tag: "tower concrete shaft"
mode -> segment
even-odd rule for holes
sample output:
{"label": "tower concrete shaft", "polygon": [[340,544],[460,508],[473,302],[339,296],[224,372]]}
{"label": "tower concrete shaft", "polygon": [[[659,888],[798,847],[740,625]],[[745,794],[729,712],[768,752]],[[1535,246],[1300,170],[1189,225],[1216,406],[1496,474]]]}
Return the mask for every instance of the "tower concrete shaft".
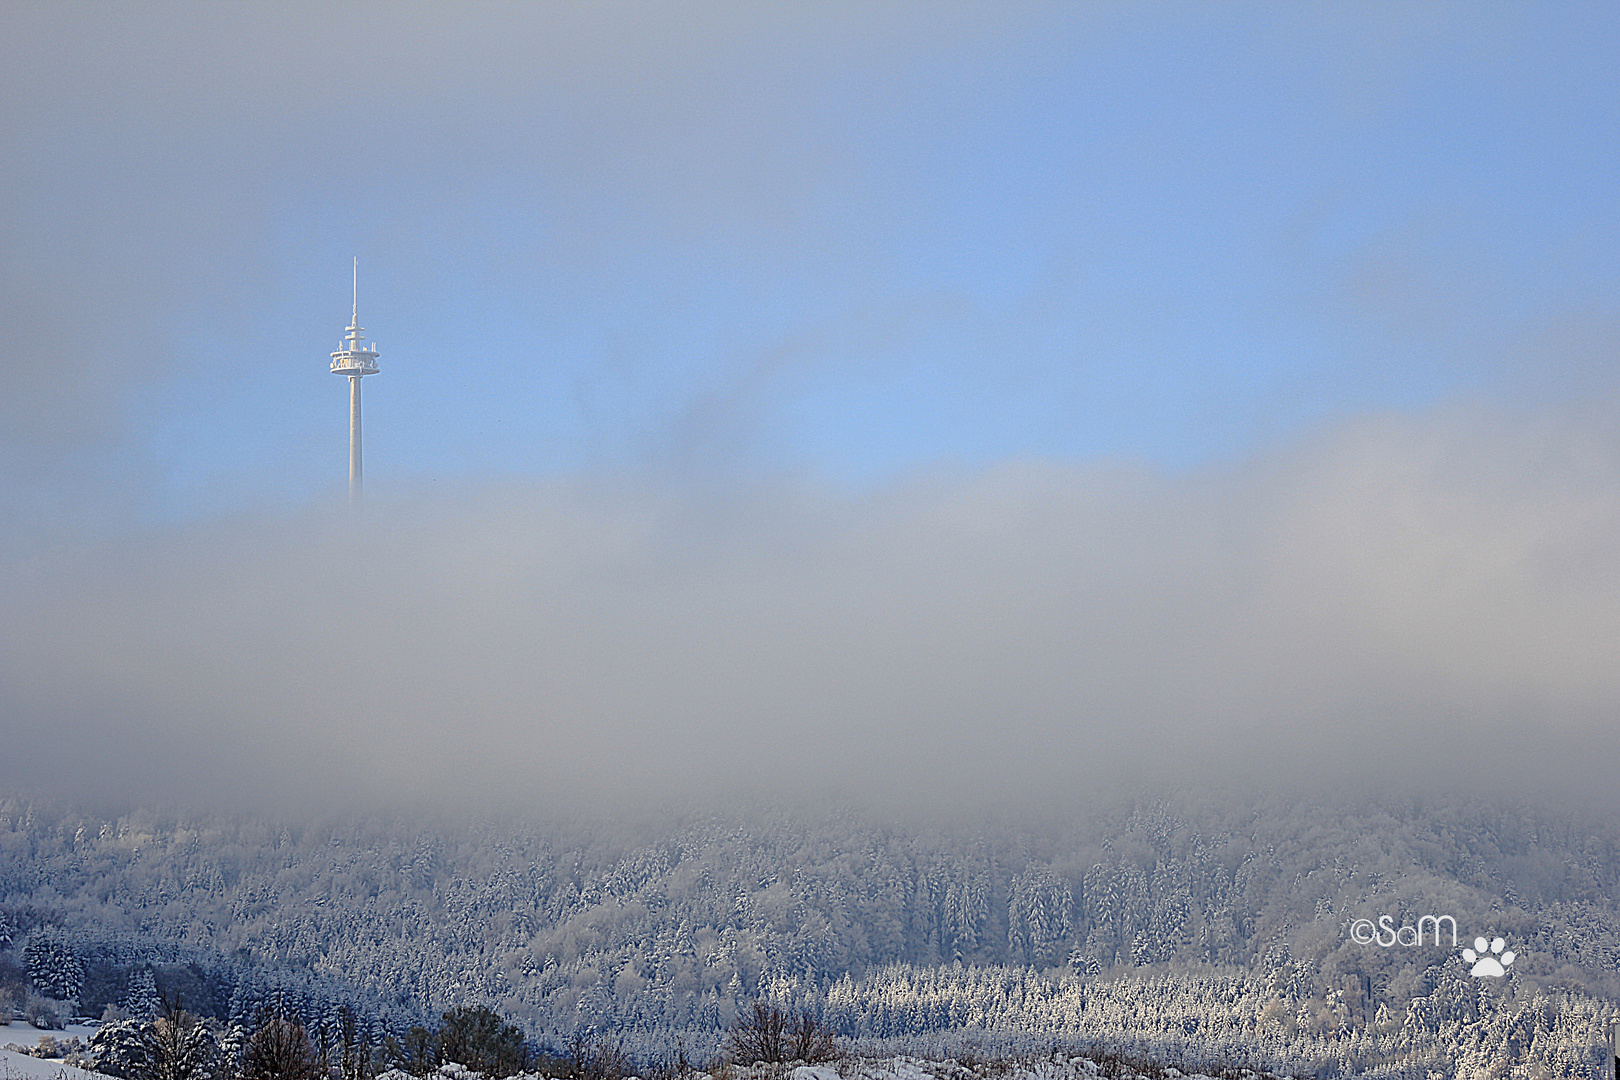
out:
{"label": "tower concrete shaft", "polygon": [[349,500],[351,508],[359,508],[362,496],[362,447],[361,376],[353,375],[349,377],[351,394],[350,411],[349,480]]}

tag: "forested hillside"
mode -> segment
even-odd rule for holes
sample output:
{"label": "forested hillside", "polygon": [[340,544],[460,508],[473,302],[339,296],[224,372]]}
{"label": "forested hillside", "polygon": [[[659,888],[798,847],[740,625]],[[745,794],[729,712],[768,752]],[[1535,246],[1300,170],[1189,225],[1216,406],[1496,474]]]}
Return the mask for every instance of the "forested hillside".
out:
{"label": "forested hillside", "polygon": [[[1327,807],[1275,796],[1221,804],[1146,798],[1102,813],[968,819],[904,827],[849,808],[769,808],[642,817],[637,825],[484,819],[451,826],[403,819],[273,820],[225,817],[179,819],[140,811],[112,818],[21,799],[0,802],[0,938],[18,972],[9,994],[44,993],[87,1011],[146,1005],[155,990],[182,993],[196,1010],[244,1019],[275,997],[311,1019],[346,1001],[383,1033],[455,1004],[489,1004],[544,1037],[593,1028],[626,1032],[650,1045],[674,1032],[711,1043],[744,1002],[761,995],[813,1008],[847,1036],[891,1044],[1034,1046],[1044,1040],[1122,1040],[1210,1061],[1251,1054],[1255,1065],[1328,1071],[1444,1055],[1462,1042],[1575,1071],[1596,1060],[1596,1025],[1620,987],[1619,833],[1605,822],[1482,800],[1460,806],[1393,799]],[[1411,925],[1424,915],[1451,916],[1463,937],[1503,935],[1517,955],[1504,980],[1473,980],[1452,943],[1383,947],[1351,936],[1356,918]]]}

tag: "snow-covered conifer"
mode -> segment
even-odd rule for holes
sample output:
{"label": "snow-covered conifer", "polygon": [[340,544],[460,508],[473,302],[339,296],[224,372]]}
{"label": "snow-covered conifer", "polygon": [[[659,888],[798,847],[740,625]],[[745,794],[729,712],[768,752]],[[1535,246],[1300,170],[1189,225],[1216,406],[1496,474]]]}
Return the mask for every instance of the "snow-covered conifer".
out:
{"label": "snow-covered conifer", "polygon": [[154,1070],[157,1060],[157,1050],[150,1026],[143,1020],[129,1019],[104,1024],[89,1038],[86,1054],[95,1071],[129,1080],[145,1080]]}
{"label": "snow-covered conifer", "polygon": [[42,927],[31,933],[23,951],[23,958],[30,980],[41,995],[60,1000],[76,1000],[82,987],[85,968],[76,953],[60,933],[52,929]]}
{"label": "snow-covered conifer", "polygon": [[123,1009],[137,1019],[150,1020],[161,1011],[162,1005],[152,968],[144,965],[130,976],[126,992],[120,1004]]}

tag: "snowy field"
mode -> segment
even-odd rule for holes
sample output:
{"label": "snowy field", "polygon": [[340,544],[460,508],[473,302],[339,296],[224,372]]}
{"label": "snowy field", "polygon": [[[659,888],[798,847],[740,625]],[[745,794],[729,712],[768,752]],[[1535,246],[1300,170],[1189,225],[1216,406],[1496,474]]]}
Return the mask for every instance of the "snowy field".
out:
{"label": "snowy field", "polygon": [[[104,1080],[103,1074],[66,1066],[60,1059],[38,1058],[9,1049],[0,1049],[0,1080],[21,1080],[25,1078],[60,1078],[64,1080]],[[88,1026],[70,1025],[58,1031],[42,1031],[25,1021],[15,1021],[0,1026],[0,1048],[14,1045],[34,1048],[43,1037],[49,1036],[63,1042],[76,1036],[82,1042],[86,1042],[96,1029]]]}
{"label": "snowy field", "polygon": [[61,1029],[47,1031],[38,1029],[26,1021],[18,1020],[0,1026],[0,1046],[15,1044],[25,1046],[37,1046],[41,1039],[48,1036],[63,1042],[75,1037],[86,1043],[98,1028],[95,1026],[69,1024]]}
{"label": "snowy field", "polygon": [[[790,1080],[988,1080],[1094,1080],[1105,1074],[1096,1061],[1084,1057],[1064,1058],[1060,1056],[1016,1062],[997,1062],[974,1067],[951,1061],[932,1061],[902,1056],[890,1058],[847,1058],[835,1064],[795,1067]],[[730,1074],[737,1080],[782,1080],[782,1066],[758,1065],[733,1067]],[[428,1074],[425,1080],[483,1080],[484,1074],[451,1063]],[[1152,1069],[1158,1080],[1215,1080],[1203,1074],[1184,1074],[1172,1068]],[[1106,1074],[1117,1080],[1150,1080],[1149,1076],[1127,1067],[1116,1066]],[[375,1080],[417,1080],[409,1074],[395,1069],[380,1073]],[[517,1074],[507,1080],[547,1080],[541,1073]],[[1279,1080],[1271,1074],[1243,1073],[1244,1080]],[[712,1080],[709,1073],[692,1073],[692,1080]]]}

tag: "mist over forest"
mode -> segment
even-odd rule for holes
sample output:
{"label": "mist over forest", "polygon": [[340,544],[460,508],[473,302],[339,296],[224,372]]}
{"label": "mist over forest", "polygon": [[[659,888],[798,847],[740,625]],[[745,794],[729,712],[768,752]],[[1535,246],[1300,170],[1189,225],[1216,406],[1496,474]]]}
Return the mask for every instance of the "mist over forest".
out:
{"label": "mist over forest", "polygon": [[1611,646],[1620,604],[1620,462],[1602,417],[1524,417],[1464,409],[1346,423],[1259,459],[1185,472],[1033,460],[905,478],[858,496],[801,480],[666,485],[632,478],[495,482],[441,493],[424,488],[375,497],[360,520],[333,506],[225,517],[0,548],[0,699],[11,718],[0,780],[42,794],[71,784],[133,800],[207,806],[488,802],[519,808],[546,799],[622,802],[631,792],[700,797],[704,791],[891,793],[901,805],[1144,781],[1172,785],[1368,784],[1610,801],[1605,747],[1620,688]]}

